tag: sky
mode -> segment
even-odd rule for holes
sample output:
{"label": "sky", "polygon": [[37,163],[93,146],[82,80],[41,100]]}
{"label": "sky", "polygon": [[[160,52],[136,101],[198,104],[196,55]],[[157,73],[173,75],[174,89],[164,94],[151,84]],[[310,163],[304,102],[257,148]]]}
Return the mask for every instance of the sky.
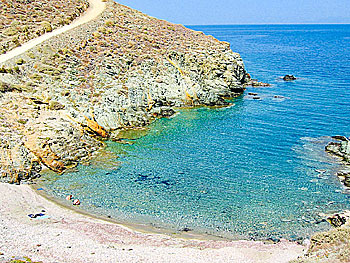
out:
{"label": "sky", "polygon": [[190,0],[186,1],[182,0],[115,0],[118,2],[143,12],[149,15],[175,23],[187,25],[205,25],[228,24],[292,24],[315,23],[350,23],[350,0]]}

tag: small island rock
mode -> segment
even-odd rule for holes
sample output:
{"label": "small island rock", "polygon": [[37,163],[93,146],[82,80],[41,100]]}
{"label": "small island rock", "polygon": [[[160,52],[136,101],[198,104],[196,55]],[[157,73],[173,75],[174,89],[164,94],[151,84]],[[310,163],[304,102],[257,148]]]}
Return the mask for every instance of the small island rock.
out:
{"label": "small island rock", "polygon": [[296,80],[296,77],[293,75],[285,75],[283,78],[284,81],[289,81]]}

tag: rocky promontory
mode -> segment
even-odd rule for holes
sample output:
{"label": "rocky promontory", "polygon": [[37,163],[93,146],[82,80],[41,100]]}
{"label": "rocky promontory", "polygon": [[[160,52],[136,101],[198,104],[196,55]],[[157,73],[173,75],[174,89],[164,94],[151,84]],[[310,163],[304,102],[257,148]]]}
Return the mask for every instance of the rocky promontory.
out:
{"label": "rocky promontory", "polygon": [[239,54],[232,52],[228,43],[219,41],[213,37],[184,27],[151,17],[123,5],[110,1],[102,15],[92,21],[51,39],[15,58],[0,65],[0,139],[0,176],[2,181],[17,183],[37,177],[43,166],[60,173],[76,165],[83,159],[90,158],[93,152],[103,147],[103,140],[110,138],[118,139],[118,133],[122,130],[144,126],[156,119],[173,115],[178,107],[209,106],[222,106],[229,105],[228,99],[241,94],[250,79],[244,68],[243,62]]}

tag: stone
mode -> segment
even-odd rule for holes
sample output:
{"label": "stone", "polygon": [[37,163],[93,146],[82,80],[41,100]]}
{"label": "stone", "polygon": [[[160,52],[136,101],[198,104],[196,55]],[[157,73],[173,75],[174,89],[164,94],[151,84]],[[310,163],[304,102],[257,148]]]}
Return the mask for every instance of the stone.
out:
{"label": "stone", "polygon": [[54,101],[50,101],[49,104],[49,109],[52,110],[61,110],[65,108],[65,106],[58,102]]}
{"label": "stone", "polygon": [[268,83],[261,82],[255,79],[251,79],[246,85],[248,86],[257,87],[267,87],[272,86]]}
{"label": "stone", "polygon": [[335,227],[339,227],[343,225],[347,222],[347,217],[345,215],[339,214],[334,214],[336,215],[329,216],[327,219],[327,220],[331,225]]}
{"label": "stone", "polygon": [[293,75],[285,75],[283,78],[284,81],[292,81],[298,79]]}
{"label": "stone", "polygon": [[343,136],[335,135],[337,136],[332,136],[333,139],[341,141],[349,141],[349,139],[347,137]]}
{"label": "stone", "polygon": [[193,230],[194,229],[187,228],[189,227],[185,227],[179,230],[182,232],[189,232]]}

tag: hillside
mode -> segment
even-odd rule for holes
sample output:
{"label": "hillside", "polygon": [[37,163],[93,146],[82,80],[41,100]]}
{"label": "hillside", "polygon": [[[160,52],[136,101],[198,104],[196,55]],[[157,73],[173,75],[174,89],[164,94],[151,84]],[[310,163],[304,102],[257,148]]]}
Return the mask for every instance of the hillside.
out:
{"label": "hillside", "polygon": [[140,12],[114,2],[110,0],[104,13],[95,20],[49,40],[18,57],[0,66],[0,106],[1,161],[0,170],[4,181],[17,183],[24,179],[32,179],[38,176],[43,164],[56,172],[61,172],[70,167],[74,166],[83,159],[90,158],[91,154],[103,146],[101,138],[117,139],[120,130],[145,126],[155,119],[173,115],[178,107],[191,107],[200,105],[215,106],[230,105],[225,99],[234,97],[242,93],[249,78],[239,54],[232,52],[228,43],[219,41],[211,36],[190,29],[148,16]]}
{"label": "hillside", "polygon": [[69,24],[89,7],[89,3],[88,0],[68,0],[64,1],[50,0],[42,0],[38,1],[28,0],[0,0],[0,54],[2,54],[17,47],[30,40],[64,25]]}

